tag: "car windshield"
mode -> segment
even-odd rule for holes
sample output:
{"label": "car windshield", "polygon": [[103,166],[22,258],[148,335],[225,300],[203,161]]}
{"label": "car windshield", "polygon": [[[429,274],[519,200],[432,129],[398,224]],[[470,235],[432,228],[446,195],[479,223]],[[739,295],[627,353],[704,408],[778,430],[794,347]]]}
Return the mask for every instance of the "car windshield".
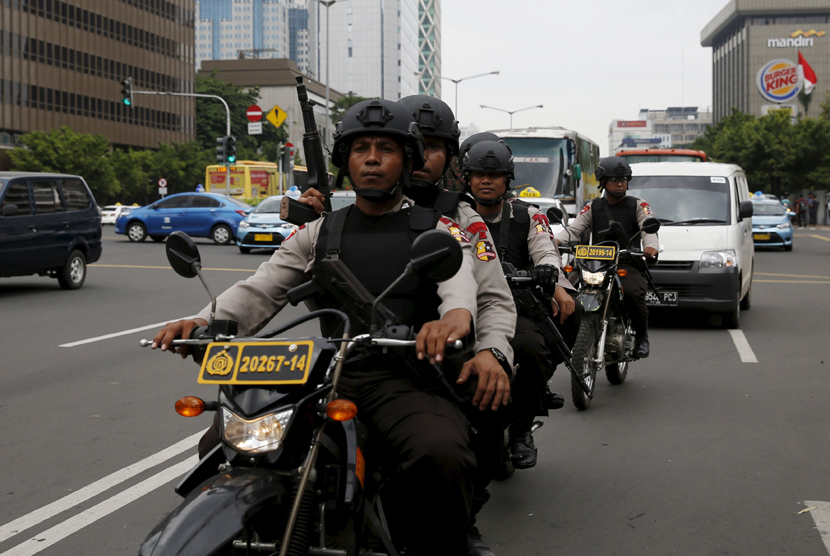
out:
{"label": "car windshield", "polygon": [[730,220],[730,194],[728,178],[722,177],[695,176],[634,176],[630,182],[628,194],[642,199],[648,202],[657,218],[665,224],[728,224]]}
{"label": "car windshield", "polygon": [[[565,194],[572,195],[573,191],[559,191],[560,162],[564,161],[567,165],[569,149],[568,140],[560,138],[536,138],[514,137],[505,139],[505,143],[512,149],[515,164],[514,173],[515,179],[511,185],[514,190],[519,190],[526,186],[531,186],[538,190],[542,196],[553,197],[558,194]],[[563,188],[567,189],[567,179],[563,171]]]}
{"label": "car windshield", "polygon": [[779,203],[753,203],[753,215],[760,216],[780,216],[784,215],[784,207]]}
{"label": "car windshield", "polygon": [[253,212],[260,214],[265,213],[280,213],[280,207],[281,197],[279,198],[268,198],[259,203]]}

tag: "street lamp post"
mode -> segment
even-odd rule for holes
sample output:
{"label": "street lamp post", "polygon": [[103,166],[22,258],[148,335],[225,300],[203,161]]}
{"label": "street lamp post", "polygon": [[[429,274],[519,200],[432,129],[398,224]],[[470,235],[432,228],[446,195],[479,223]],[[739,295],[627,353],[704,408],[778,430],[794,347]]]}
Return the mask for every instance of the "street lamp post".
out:
{"label": "street lamp post", "polygon": [[455,84],[455,106],[454,111],[456,120],[459,120],[458,107],[458,84],[463,81],[471,79],[485,76],[490,75],[497,75],[500,73],[497,69],[496,71],[494,71],[478,74],[457,79],[449,78],[451,77],[440,76],[441,79],[445,79],[451,81]]}
{"label": "street lamp post", "polygon": [[330,60],[329,53],[330,49],[329,14],[329,8],[338,0],[316,0],[321,4],[326,7],[326,128],[326,141],[329,142],[330,120],[330,95],[329,74]]}
{"label": "street lamp post", "polygon": [[514,128],[513,127],[512,118],[514,113],[515,113],[527,110],[539,108],[543,108],[543,105],[536,105],[523,108],[511,111],[505,110],[500,108],[484,105],[480,105],[481,108],[487,108],[499,111],[508,113],[510,116],[510,129]]}

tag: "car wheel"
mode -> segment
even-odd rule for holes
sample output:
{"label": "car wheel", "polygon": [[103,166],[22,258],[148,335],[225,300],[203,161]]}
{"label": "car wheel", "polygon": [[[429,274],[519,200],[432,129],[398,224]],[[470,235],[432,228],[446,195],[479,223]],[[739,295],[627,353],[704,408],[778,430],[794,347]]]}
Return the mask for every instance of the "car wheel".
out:
{"label": "car wheel", "polygon": [[212,229],[210,239],[215,243],[221,245],[225,245],[229,243],[232,239],[232,232],[230,228],[224,224],[220,224]]}
{"label": "car wheel", "polygon": [[244,254],[247,254],[251,252],[251,248],[239,246],[239,251]]}
{"label": "car wheel", "polygon": [[143,242],[147,236],[147,232],[145,226],[140,222],[134,222],[127,225],[127,235],[130,241],[135,242]]}
{"label": "car wheel", "polygon": [[[741,301],[738,301],[734,310],[726,312],[721,314],[723,328],[728,329],[740,329],[740,321]],[[740,291],[737,296],[740,297]]]}
{"label": "car wheel", "polygon": [[162,235],[150,235],[151,239],[155,242],[163,242],[166,238],[166,236]]}
{"label": "car wheel", "polygon": [[752,285],[750,282],[750,286],[744,297],[740,303],[740,309],[744,311],[751,309],[752,295]]}
{"label": "car wheel", "polygon": [[58,281],[62,289],[69,290],[79,289],[83,285],[86,275],[86,259],[83,253],[78,250],[73,250],[64,265],[57,274]]}

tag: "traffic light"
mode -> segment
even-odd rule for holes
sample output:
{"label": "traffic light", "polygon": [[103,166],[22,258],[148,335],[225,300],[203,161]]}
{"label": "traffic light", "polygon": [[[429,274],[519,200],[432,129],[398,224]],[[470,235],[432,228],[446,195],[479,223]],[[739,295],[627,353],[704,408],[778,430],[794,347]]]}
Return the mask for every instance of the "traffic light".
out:
{"label": "traffic light", "polygon": [[284,147],[281,154],[282,158],[282,166],[284,172],[288,172],[293,169],[294,161],[294,148],[293,143],[287,142]]}
{"label": "traffic light", "polygon": [[236,161],[236,138],[232,136],[227,136],[225,142],[225,149],[226,159],[228,164],[234,164]]}
{"label": "traffic light", "polygon": [[226,151],[227,139],[229,139],[225,136],[216,138],[216,160],[219,165],[225,165],[227,155]]}
{"label": "traffic light", "polygon": [[121,82],[122,86],[121,92],[123,97],[122,101],[125,106],[131,107],[133,103],[132,78],[128,77]]}

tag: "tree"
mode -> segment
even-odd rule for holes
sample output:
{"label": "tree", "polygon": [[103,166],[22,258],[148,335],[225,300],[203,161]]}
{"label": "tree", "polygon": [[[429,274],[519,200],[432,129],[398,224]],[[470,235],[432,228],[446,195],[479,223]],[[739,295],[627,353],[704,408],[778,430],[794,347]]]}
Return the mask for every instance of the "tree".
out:
{"label": "tree", "polygon": [[104,135],[79,134],[65,126],[48,132],[32,132],[23,135],[20,140],[22,147],[15,148],[10,154],[13,170],[25,171],[66,173],[82,176],[88,184],[97,202],[105,202],[117,195],[121,189],[109,160],[110,143]]}
{"label": "tree", "polygon": [[351,92],[346,96],[342,97],[337,101],[335,103],[330,114],[331,122],[336,123],[341,121],[346,111],[353,106],[361,101],[368,100],[367,98],[355,95]]}

